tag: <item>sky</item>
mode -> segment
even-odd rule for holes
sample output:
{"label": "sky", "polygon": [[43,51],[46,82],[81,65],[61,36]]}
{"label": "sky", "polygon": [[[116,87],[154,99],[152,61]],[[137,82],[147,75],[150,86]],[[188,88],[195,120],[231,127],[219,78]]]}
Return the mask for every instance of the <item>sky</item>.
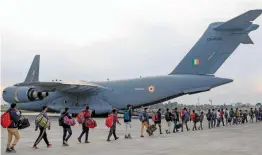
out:
{"label": "sky", "polygon": [[[24,80],[35,54],[41,54],[40,69],[40,81],[49,81],[56,79],[73,81],[80,80],[93,81],[126,79],[135,78],[141,76],[165,75],[171,72],[204,32],[210,23],[218,21],[226,21],[251,9],[262,9],[262,0],[197,0],[163,0],[134,0],[130,1],[116,0],[98,0],[94,1],[84,0],[46,0],[42,1],[28,0],[2,0],[0,4],[1,52],[1,92],[6,87]],[[215,74],[216,76],[234,79],[233,83],[216,88],[208,92],[180,97],[173,100],[185,104],[196,104],[199,97],[200,104],[207,104],[211,98],[214,104],[219,104],[239,102],[255,104],[262,101],[262,28],[249,33],[255,45],[240,45],[237,49]],[[254,22],[262,26],[262,15]]]}

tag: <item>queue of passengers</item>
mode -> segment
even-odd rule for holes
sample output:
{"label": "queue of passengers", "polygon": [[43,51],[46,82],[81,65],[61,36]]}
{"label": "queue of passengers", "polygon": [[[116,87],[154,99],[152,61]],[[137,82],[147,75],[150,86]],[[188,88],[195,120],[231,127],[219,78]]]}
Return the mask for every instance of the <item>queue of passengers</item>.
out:
{"label": "queue of passengers", "polygon": [[[214,109],[210,110],[204,115],[204,111],[199,114],[194,111],[190,112],[186,108],[179,110],[177,108],[170,110],[168,107],[165,114],[166,128],[166,134],[174,133],[179,132],[180,127],[182,132],[184,132],[184,125],[187,131],[189,131],[188,122],[192,120],[193,124],[192,131],[203,130],[203,121],[205,116],[208,121],[208,125],[209,129],[222,126],[243,124],[244,123],[258,121],[262,121],[262,108],[256,109],[258,108],[247,110],[239,110],[237,107],[234,111],[232,107],[230,110],[226,109],[218,109],[216,112]],[[30,126],[29,120],[22,116],[21,111],[16,110],[16,104],[12,103],[10,109],[1,116],[1,123],[2,127],[7,128],[8,134],[8,141],[7,146],[6,153],[12,153],[16,152],[15,147],[20,138],[19,133],[19,129],[23,129]],[[152,117],[153,123],[150,123],[149,115],[148,112],[149,112],[148,108],[144,108],[144,111],[139,115],[139,119],[141,123],[141,137],[144,137],[144,128],[151,137],[156,130],[158,125],[160,134],[163,134],[162,129],[162,114],[161,109],[154,113]],[[33,145],[32,149],[38,149],[38,145],[43,138],[45,142],[48,149],[53,145],[49,143],[47,134],[46,130],[51,130],[51,124],[49,118],[47,114],[48,107],[44,106],[41,113],[37,116],[35,122],[36,126],[35,131],[39,130],[39,135]],[[82,125],[82,131],[78,138],[77,138],[80,144],[82,142],[82,138],[85,134],[85,143],[91,143],[88,141],[89,129],[91,128],[95,128],[97,125],[94,119],[92,119],[89,110],[89,106],[85,106],[87,107],[77,116],[77,122]],[[69,146],[68,141],[72,135],[72,131],[71,126],[75,126],[75,121],[69,112],[69,108],[65,108],[64,112],[60,116],[58,121],[60,126],[63,128],[62,146]],[[109,129],[109,134],[107,140],[109,142],[112,135],[113,135],[115,140],[120,139],[116,135],[116,124],[122,125],[121,124],[118,119],[117,114],[117,110],[113,109],[111,114],[106,118],[105,124]],[[124,114],[125,134],[124,139],[131,139],[131,131],[130,133],[132,114],[132,106],[128,104]],[[250,117],[248,122],[248,116]]]}

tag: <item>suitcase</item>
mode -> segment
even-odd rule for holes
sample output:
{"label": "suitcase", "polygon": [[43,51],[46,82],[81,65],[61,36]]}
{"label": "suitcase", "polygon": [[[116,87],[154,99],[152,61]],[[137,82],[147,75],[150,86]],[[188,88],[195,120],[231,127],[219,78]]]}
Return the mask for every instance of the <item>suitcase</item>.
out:
{"label": "suitcase", "polygon": [[148,130],[146,130],[149,135],[152,135],[154,131],[158,130],[157,129],[155,125],[151,125],[146,129]]}

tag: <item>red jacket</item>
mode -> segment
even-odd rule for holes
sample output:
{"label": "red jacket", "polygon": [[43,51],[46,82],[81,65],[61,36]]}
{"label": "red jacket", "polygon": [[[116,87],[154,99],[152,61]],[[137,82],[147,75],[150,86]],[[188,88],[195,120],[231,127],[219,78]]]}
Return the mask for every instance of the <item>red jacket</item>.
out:
{"label": "red jacket", "polygon": [[86,118],[90,118],[91,116],[90,112],[88,111],[90,110],[84,110],[82,111],[84,114],[85,119]]}

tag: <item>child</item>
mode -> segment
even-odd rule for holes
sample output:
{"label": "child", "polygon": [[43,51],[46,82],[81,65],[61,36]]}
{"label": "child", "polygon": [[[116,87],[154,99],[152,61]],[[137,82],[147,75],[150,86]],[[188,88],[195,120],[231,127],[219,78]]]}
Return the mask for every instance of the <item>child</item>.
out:
{"label": "child", "polygon": [[119,137],[116,136],[116,124],[117,122],[120,126],[121,124],[118,119],[117,116],[117,111],[118,110],[114,109],[112,111],[111,117],[113,117],[113,123],[111,127],[110,128],[110,129],[107,141],[111,141],[110,138],[112,135],[113,134],[116,141]]}

